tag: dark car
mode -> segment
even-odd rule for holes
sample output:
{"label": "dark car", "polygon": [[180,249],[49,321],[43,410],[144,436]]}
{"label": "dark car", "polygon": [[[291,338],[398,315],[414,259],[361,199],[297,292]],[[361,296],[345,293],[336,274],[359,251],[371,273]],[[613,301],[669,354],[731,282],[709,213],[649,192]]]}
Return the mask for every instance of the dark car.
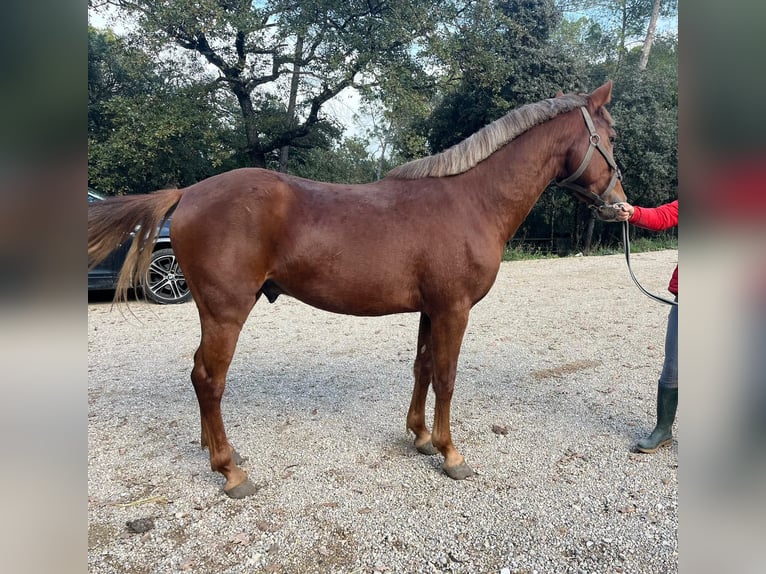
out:
{"label": "dark car", "polygon": [[[169,304],[186,302],[192,298],[183,274],[179,267],[170,242],[170,220],[166,220],[162,227],[155,242],[150,267],[144,285],[145,296],[152,301],[161,304]],[[111,290],[115,289],[120,271],[131,242],[127,241],[118,247],[100,264],[88,272],[88,290]],[[92,190],[88,188],[88,203],[100,201],[105,198]]]}

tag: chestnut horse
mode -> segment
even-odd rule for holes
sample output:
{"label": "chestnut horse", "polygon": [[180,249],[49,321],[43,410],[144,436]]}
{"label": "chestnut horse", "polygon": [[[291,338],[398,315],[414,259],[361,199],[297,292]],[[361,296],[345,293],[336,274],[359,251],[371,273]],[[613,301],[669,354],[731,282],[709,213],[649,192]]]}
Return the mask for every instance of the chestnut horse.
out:
{"label": "chestnut horse", "polygon": [[[399,166],[378,182],[364,185],[331,185],[261,169],[238,169],[209,178],[184,189],[163,190],[147,195],[117,197],[89,205],[88,230],[89,265],[93,265],[133,234],[134,238],[121,274],[115,300],[124,300],[126,289],[145,278],[154,237],[161,222],[172,214],[171,242],[199,312],[202,338],[190,374],[201,410],[201,445],[209,449],[211,468],[225,475],[224,492],[235,499],[256,492],[228,441],[220,408],[228,370],[242,326],[261,294],[272,302],[282,293],[329,312],[365,316],[415,312],[421,313],[414,369],[415,384],[406,420],[418,452],[443,455],[443,471],[454,480],[474,474],[450,438],[450,409],[460,348],[471,308],[486,295],[496,279],[505,246],[552,179],[573,189],[578,198],[596,208],[598,217],[608,220],[609,204],[626,199],[612,155],[613,126],[605,105],[611,99],[611,80],[590,94],[564,94],[516,109],[446,151]],[[436,394],[432,432],[426,425],[425,407],[429,385]]]}

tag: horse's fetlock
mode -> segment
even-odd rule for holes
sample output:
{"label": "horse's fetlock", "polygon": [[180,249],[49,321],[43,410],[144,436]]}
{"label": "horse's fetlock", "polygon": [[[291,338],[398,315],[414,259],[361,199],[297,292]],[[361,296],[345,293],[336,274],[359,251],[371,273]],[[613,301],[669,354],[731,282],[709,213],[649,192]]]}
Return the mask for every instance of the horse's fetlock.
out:
{"label": "horse's fetlock", "polygon": [[237,467],[233,459],[233,449],[227,448],[215,453],[211,452],[210,457],[211,469],[214,471],[221,472],[225,469],[233,467]]}

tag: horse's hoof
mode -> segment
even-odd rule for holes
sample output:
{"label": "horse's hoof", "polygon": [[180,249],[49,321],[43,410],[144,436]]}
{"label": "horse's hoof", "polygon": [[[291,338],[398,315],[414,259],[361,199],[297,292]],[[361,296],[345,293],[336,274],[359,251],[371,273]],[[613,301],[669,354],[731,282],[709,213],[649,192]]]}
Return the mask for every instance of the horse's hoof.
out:
{"label": "horse's hoof", "polygon": [[425,455],[434,455],[439,454],[439,450],[435,448],[430,440],[420,445],[414,444],[417,451]]}
{"label": "horse's hoof", "polygon": [[451,478],[455,480],[462,480],[474,475],[476,473],[464,462],[459,465],[452,467],[447,467],[443,466],[444,472]]}
{"label": "horse's hoof", "polygon": [[241,499],[254,494],[257,492],[258,488],[255,484],[248,479],[228,490],[224,489],[226,495],[233,499]]}

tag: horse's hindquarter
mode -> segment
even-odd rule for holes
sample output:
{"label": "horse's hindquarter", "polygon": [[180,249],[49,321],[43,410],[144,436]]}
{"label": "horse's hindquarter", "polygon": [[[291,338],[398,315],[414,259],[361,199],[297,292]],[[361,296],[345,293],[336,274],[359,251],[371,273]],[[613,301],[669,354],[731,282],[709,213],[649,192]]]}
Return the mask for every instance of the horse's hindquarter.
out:
{"label": "horse's hindquarter", "polygon": [[278,247],[290,201],[289,188],[282,183],[279,174],[266,170],[245,168],[228,172],[212,177],[186,188],[172,216],[171,239],[176,257],[197,303],[214,298],[227,299],[238,296],[253,298],[262,285],[277,256]]}

